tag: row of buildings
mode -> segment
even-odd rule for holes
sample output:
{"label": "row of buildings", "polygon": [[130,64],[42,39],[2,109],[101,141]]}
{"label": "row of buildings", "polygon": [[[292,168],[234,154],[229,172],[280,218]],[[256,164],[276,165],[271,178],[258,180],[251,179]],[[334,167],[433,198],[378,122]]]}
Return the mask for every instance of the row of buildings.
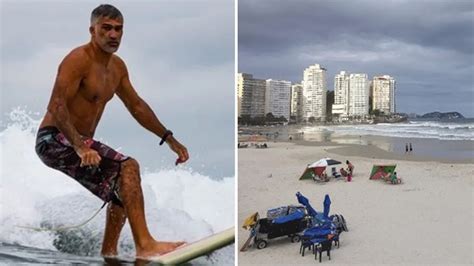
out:
{"label": "row of buildings", "polygon": [[264,116],[270,112],[276,117],[285,117],[287,121],[294,120],[298,122],[328,121],[328,107],[333,121],[342,121],[356,119],[364,119],[368,117],[371,109],[388,115],[396,112],[395,97],[395,79],[388,75],[374,76],[370,81],[367,74],[359,73],[349,73],[343,70],[334,77],[334,102],[330,107],[327,101],[327,88],[326,69],[317,64],[310,66],[304,70],[302,84],[293,84],[289,81],[268,79],[264,80],[254,78],[251,74],[239,73],[237,93],[238,97],[238,114],[240,118],[246,116],[252,118]]}

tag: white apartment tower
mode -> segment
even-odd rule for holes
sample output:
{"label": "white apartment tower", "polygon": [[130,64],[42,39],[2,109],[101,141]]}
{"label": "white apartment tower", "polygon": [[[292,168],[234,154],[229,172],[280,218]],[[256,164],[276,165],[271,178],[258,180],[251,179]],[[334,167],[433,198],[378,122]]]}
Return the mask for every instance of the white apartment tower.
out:
{"label": "white apartment tower", "polygon": [[292,116],[296,118],[296,122],[298,122],[302,121],[303,115],[303,86],[300,84],[293,84],[291,88],[291,108],[290,112]]}
{"label": "white apartment tower", "polygon": [[318,121],[326,121],[326,97],[327,93],[326,78],[326,69],[321,67],[318,63],[310,66],[304,70],[304,75],[302,84],[303,86],[303,119],[308,121],[312,118]]}
{"label": "white apartment tower", "polygon": [[348,92],[349,116],[364,116],[368,115],[369,111],[369,82],[367,74],[349,74],[349,87]]}
{"label": "white apartment tower", "polygon": [[252,75],[244,73],[239,73],[238,76],[237,94],[238,108],[238,116],[249,116],[253,118],[265,115],[265,97],[266,81],[259,79],[254,79]]}
{"label": "white apartment tower", "polygon": [[291,90],[291,81],[280,80],[266,79],[265,106],[265,114],[272,113],[274,117],[279,117],[283,116],[290,122],[290,112]]}
{"label": "white apartment tower", "polygon": [[380,76],[374,76],[372,84],[372,110],[376,109],[386,114],[396,113],[395,102],[395,82],[394,78],[388,75],[382,75]]}
{"label": "white apartment tower", "polygon": [[334,81],[334,103],[332,106],[332,114],[336,117],[342,118],[348,116],[349,112],[349,75],[346,71],[342,71],[338,74],[336,74]]}

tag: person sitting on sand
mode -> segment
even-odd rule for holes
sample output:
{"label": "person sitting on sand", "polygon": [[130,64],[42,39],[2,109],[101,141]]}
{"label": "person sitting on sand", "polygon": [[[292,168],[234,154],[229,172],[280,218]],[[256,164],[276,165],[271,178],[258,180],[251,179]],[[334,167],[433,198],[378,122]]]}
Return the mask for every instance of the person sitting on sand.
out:
{"label": "person sitting on sand", "polygon": [[397,172],[395,172],[391,175],[390,176],[390,182],[393,184],[399,184],[401,183],[401,179],[397,177]]}
{"label": "person sitting on sand", "polygon": [[348,173],[344,168],[340,168],[340,172],[342,176],[346,177],[348,174]]}
{"label": "person sitting on sand", "polygon": [[316,181],[322,181],[326,182],[330,180],[329,179],[326,173],[326,171],[325,171],[319,175],[315,174],[314,176],[313,174],[313,180]]}
{"label": "person sitting on sand", "polygon": [[385,173],[382,169],[381,173],[381,177],[384,181],[389,182],[391,181],[390,177],[392,176],[392,173],[390,172]]}
{"label": "person sitting on sand", "polygon": [[326,172],[327,171],[324,171],[321,176],[321,179],[326,182],[330,181],[329,180],[329,178]]}

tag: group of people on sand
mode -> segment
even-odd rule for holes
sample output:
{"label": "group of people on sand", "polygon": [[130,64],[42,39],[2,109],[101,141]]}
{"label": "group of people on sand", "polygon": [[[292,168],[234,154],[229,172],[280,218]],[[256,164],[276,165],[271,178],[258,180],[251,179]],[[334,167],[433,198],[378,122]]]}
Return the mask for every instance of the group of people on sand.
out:
{"label": "group of people on sand", "polygon": [[354,169],[354,166],[350,161],[346,160],[347,170],[346,170],[343,168],[340,169],[341,175],[345,177],[347,182],[351,182],[352,180],[353,173]]}
{"label": "group of people on sand", "polygon": [[381,177],[379,178],[391,184],[401,184],[402,182],[401,178],[398,177],[397,172],[393,170],[388,170],[387,173],[383,166],[380,166],[376,174],[377,174]]}
{"label": "group of people on sand", "polygon": [[[346,168],[340,168],[340,172],[339,174],[333,166],[332,170],[332,174],[328,175],[325,170],[321,175],[322,176],[318,176],[321,181],[328,182],[332,176],[333,177],[338,178],[342,176],[345,177],[347,182],[351,182],[352,180],[353,175],[354,171],[354,165],[348,160],[346,160]],[[386,172],[381,167],[380,171],[381,175],[381,179],[382,179],[392,184],[401,184],[402,182],[401,178],[398,177],[396,171],[390,172],[392,171]]]}
{"label": "group of people on sand", "polygon": [[[258,143],[251,143],[250,146],[255,146],[255,148],[268,148],[268,147],[267,143],[260,144]],[[241,143],[239,142],[237,147],[240,148],[245,148],[249,147],[249,144],[247,143]]]}
{"label": "group of people on sand", "polygon": [[350,162],[347,159],[346,162],[347,167],[346,169],[342,168],[340,169],[340,173],[337,172],[335,167],[333,168],[332,169],[332,173],[329,177],[326,172],[324,170],[320,177],[321,180],[325,182],[327,182],[329,181],[331,176],[332,176],[336,178],[338,178],[342,176],[345,177],[347,182],[351,182],[352,180],[353,173],[354,169],[354,165]]}
{"label": "group of people on sand", "polygon": [[401,182],[401,178],[398,178],[397,173],[395,170],[393,173],[389,172],[382,175],[382,179],[392,184],[400,184]]}

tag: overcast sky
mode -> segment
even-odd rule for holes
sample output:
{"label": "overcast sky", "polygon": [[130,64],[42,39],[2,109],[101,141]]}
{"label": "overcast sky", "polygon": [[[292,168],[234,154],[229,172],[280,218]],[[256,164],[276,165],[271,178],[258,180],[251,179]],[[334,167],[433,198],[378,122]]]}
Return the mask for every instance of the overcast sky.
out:
{"label": "overcast sky", "polygon": [[[217,0],[197,1],[108,1],[121,10],[124,17],[124,34],[118,54],[127,63],[132,83],[138,92],[149,104],[161,120],[189,150],[191,159],[187,165],[199,172],[215,177],[234,176],[234,93],[234,2]],[[91,10],[105,1],[5,1],[1,0],[1,56],[2,70],[1,87],[2,121],[11,109],[18,106],[26,106],[27,110],[44,114],[50,95],[59,62],[73,48],[86,43],[91,39],[88,30]],[[113,147],[121,147],[121,151],[138,159],[144,168],[154,170],[165,167],[172,168],[176,157],[166,145],[158,146],[159,139],[141,127],[133,119],[118,98],[114,97],[106,108],[95,136]]]}
{"label": "overcast sky", "polygon": [[263,0],[259,1],[239,0],[239,72],[251,73],[257,78],[268,78],[289,80],[293,82],[301,82],[305,67],[318,63],[327,69],[328,89],[333,90],[334,75],[342,70],[354,73],[367,73],[371,79],[374,75],[388,74],[394,77],[397,83],[397,112],[415,112],[421,114],[432,111],[458,111],[469,117],[474,117],[474,1],[470,0],[437,1],[397,0],[371,0],[360,1],[331,0],[295,1]]}

